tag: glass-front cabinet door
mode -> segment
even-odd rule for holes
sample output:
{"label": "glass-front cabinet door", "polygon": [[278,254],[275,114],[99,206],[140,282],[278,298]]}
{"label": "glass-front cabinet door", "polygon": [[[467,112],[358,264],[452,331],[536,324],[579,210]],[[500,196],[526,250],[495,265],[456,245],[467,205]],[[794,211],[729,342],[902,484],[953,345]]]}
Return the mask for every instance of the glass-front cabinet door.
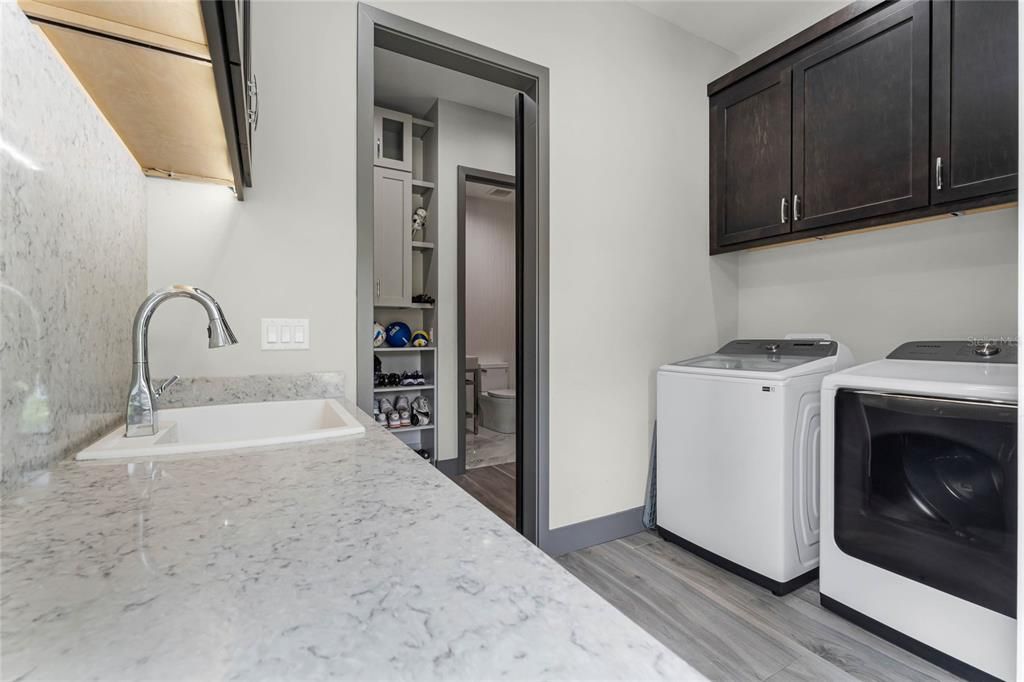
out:
{"label": "glass-front cabinet door", "polygon": [[1013,618],[1016,607],[1017,460],[1016,405],[849,390],[838,390],[835,406],[835,541],[841,550],[851,556]]}
{"label": "glass-front cabinet door", "polygon": [[381,167],[412,172],[412,125],[413,119],[411,115],[376,107],[374,122],[374,165]]}

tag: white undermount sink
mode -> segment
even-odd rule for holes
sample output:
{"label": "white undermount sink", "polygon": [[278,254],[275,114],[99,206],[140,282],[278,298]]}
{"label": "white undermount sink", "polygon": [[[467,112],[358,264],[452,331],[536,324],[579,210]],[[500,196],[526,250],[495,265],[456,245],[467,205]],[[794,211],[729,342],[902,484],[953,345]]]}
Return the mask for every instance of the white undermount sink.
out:
{"label": "white undermount sink", "polygon": [[336,400],[330,399],[305,400],[216,405],[160,410],[158,414],[159,430],[154,436],[125,438],[123,425],[77,454],[76,459],[85,460],[152,457],[190,453],[200,453],[310,441],[363,434],[366,428]]}

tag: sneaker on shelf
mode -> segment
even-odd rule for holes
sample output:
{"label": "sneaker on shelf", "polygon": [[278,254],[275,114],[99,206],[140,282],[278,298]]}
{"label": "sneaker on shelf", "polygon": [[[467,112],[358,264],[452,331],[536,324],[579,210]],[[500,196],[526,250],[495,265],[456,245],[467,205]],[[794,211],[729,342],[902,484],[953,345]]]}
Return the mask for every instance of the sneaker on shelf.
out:
{"label": "sneaker on shelf", "polygon": [[379,372],[375,372],[374,377],[374,387],[382,387],[387,385],[386,374]]}
{"label": "sneaker on shelf", "polygon": [[409,400],[407,396],[402,395],[397,398],[395,402],[395,409],[400,410],[410,410],[410,405]]}
{"label": "sneaker on shelf", "polygon": [[400,386],[401,378],[398,373],[390,373],[387,378],[388,380],[388,385],[395,387]]}
{"label": "sneaker on shelf", "polygon": [[403,372],[400,379],[400,386],[411,386],[416,385],[416,381],[414,377],[415,372]]}
{"label": "sneaker on shelf", "polygon": [[393,429],[401,427],[401,419],[398,411],[391,411],[389,414],[387,419],[388,423],[388,427]]}
{"label": "sneaker on shelf", "polygon": [[411,419],[413,424],[422,426],[430,424],[431,414],[431,407],[429,401],[423,396],[418,396],[412,401],[411,408],[412,412]]}
{"label": "sneaker on shelf", "polygon": [[400,420],[400,425],[403,427],[412,426],[411,417],[411,412],[407,409],[398,409],[396,411],[399,416]]}
{"label": "sneaker on shelf", "polygon": [[424,449],[420,449],[415,452],[425,460],[429,461],[431,458],[430,452]]}
{"label": "sneaker on shelf", "polygon": [[374,400],[373,413],[374,417],[375,417],[380,414],[380,401],[378,400]]}
{"label": "sneaker on shelf", "polygon": [[385,427],[388,427],[388,415],[382,412],[375,415],[375,419],[378,424]]}
{"label": "sneaker on shelf", "polygon": [[426,381],[422,373],[418,369],[412,373],[412,377],[414,380],[415,385],[420,385],[418,386],[426,385]]}
{"label": "sneaker on shelf", "polygon": [[423,293],[412,296],[412,303],[427,304],[435,304],[435,300],[431,295],[424,293]]}
{"label": "sneaker on shelf", "polygon": [[394,406],[389,398],[382,398],[379,402],[379,409],[381,414],[387,415],[394,411]]}

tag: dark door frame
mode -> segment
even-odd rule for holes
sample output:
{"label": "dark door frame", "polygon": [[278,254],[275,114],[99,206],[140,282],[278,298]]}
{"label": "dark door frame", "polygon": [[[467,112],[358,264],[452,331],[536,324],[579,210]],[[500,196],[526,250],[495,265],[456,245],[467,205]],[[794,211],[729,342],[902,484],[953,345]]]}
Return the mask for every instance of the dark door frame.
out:
{"label": "dark door frame", "polygon": [[[373,353],[371,344],[373,319],[373,163],[374,47],[379,47],[518,90],[537,105],[536,149],[529,152],[523,173],[537,199],[524,214],[522,267],[526,277],[524,290],[534,294],[522,296],[521,311],[524,318],[517,334],[517,350],[535,371],[525,373],[517,387],[517,413],[524,413],[522,433],[517,434],[517,446],[522,448],[523,470],[536,473],[522,477],[521,531],[525,537],[544,549],[549,531],[548,446],[549,441],[548,372],[549,203],[548,199],[549,137],[549,69],[361,3],[358,7],[357,66],[357,233],[356,403],[369,413],[373,400],[372,373]],[[465,428],[462,415],[456,416],[461,431]],[[461,377],[457,387],[464,392]]]}
{"label": "dark door frame", "polygon": [[[458,377],[464,377],[466,372],[466,325],[465,302],[466,280],[466,184],[471,182],[516,190],[516,176],[481,169],[459,166],[457,185],[457,257],[458,271],[457,276],[458,298]],[[458,437],[458,473],[464,473],[466,460],[466,392],[464,384],[458,394],[458,413],[463,416]],[[519,435],[523,430],[522,417],[517,408],[516,423],[516,509],[517,527],[521,518],[519,509],[521,505],[522,489],[521,481],[523,477],[522,454]],[[520,364],[519,333],[517,318],[516,361],[517,372]],[[516,267],[519,268],[520,235],[516,234]],[[518,311],[518,290],[517,292],[516,310]],[[522,274],[516,273],[516,281]],[[509,285],[515,287],[515,281]]]}

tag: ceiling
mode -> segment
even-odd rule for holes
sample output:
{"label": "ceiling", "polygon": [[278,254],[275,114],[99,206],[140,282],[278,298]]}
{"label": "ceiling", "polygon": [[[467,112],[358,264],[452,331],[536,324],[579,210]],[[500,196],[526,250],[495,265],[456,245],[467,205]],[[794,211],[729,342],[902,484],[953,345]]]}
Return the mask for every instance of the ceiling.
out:
{"label": "ceiling", "polygon": [[423,118],[436,99],[443,99],[511,117],[514,116],[515,90],[481,79],[379,48],[374,49],[374,76],[375,100],[378,105]]}
{"label": "ceiling", "polygon": [[848,4],[848,0],[636,0],[633,4],[695,35],[718,45],[738,55],[744,61],[764,51]]}

